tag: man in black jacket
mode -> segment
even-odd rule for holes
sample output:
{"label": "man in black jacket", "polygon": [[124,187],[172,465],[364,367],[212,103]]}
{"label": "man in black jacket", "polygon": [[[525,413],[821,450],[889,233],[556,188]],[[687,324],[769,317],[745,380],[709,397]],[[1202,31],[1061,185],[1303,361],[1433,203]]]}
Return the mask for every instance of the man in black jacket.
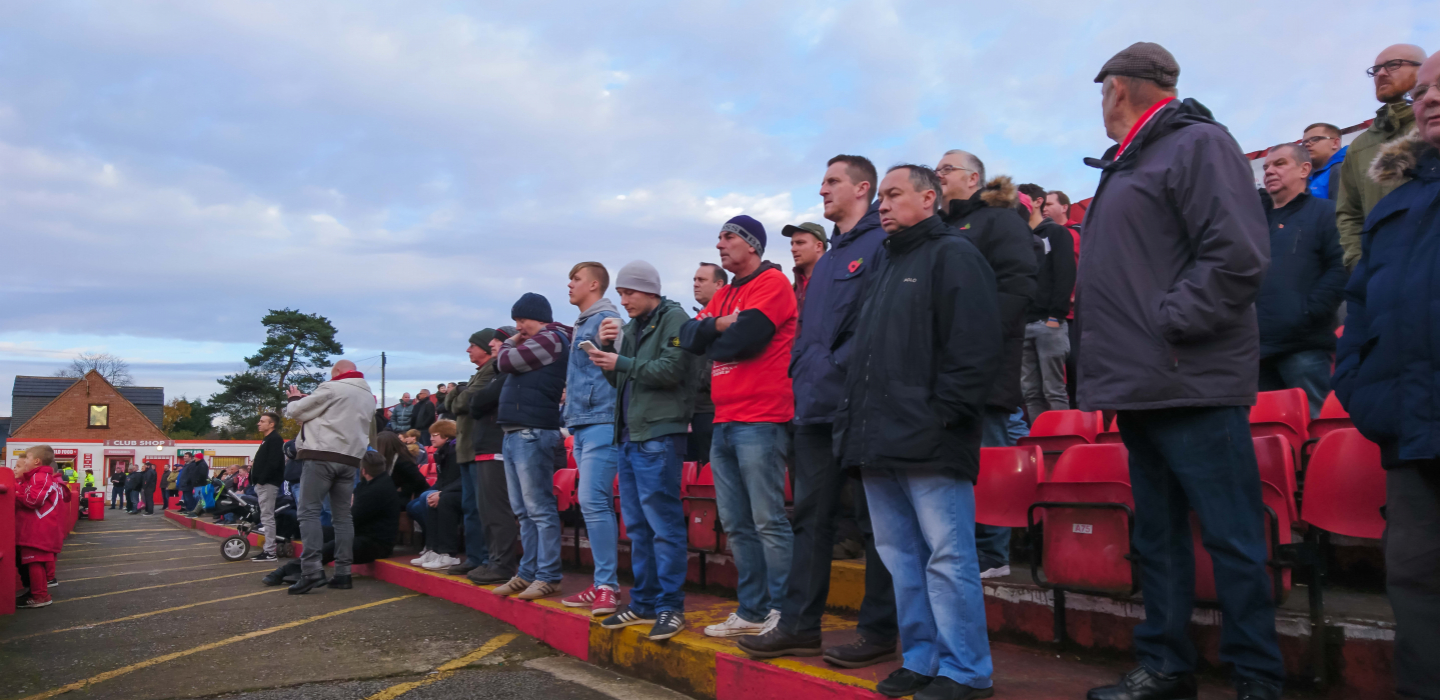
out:
{"label": "man in black jacket", "polygon": [[266,412],[258,419],[258,427],[263,436],[262,442],[253,460],[251,476],[259,506],[264,543],[262,552],[251,559],[258,562],[276,561],[278,545],[275,516],[276,501],[280,493],[284,478],[285,463],[283,439],[278,428],[282,421],[275,412]]}
{"label": "man in black jacket", "polygon": [[1037,292],[1027,311],[1023,350],[1021,380],[1028,418],[1031,423],[1045,410],[1069,410],[1069,399],[1066,389],[1065,362],[1070,351],[1069,332],[1065,321],[1070,311],[1076,268],[1072,237],[1069,231],[1044,214],[1047,192],[1036,184],[1026,184],[1019,187],[1020,192],[1029,197],[1028,222],[1033,231],[1038,270],[1037,275]]}
{"label": "man in black jacket", "polygon": [[423,446],[430,446],[430,427],[437,419],[436,407],[428,390],[422,389],[417,395],[412,417],[412,428],[419,432],[418,442]]}
{"label": "man in black jacket", "polygon": [[139,514],[140,496],[144,478],[137,463],[128,464],[125,486],[126,500],[126,513],[131,514]]}
{"label": "man in black jacket", "polygon": [[488,552],[488,563],[467,572],[466,577],[478,585],[493,585],[506,583],[517,574],[519,558],[516,542],[519,535],[519,527],[510,503],[507,478],[502,453],[504,432],[497,422],[500,396],[509,375],[497,372],[495,356],[504,341],[517,333],[513,326],[501,326],[487,342],[492,358],[479,373],[489,377],[484,386],[470,394],[468,409],[473,422],[470,435],[481,515]]}
{"label": "man in black jacket", "polygon": [[1271,263],[1255,303],[1260,335],[1260,391],[1302,388],[1307,394],[1311,419],[1317,418],[1331,387],[1329,378],[1336,341],[1336,316],[1348,275],[1344,266],[1333,202],[1307,193],[1307,185],[1312,165],[1307,148],[1290,142],[1273,147],[1264,161],[1264,185],[1272,206],[1265,212],[1269,223]]}
{"label": "man in black jacket", "polygon": [[[400,512],[402,505],[395,484],[386,472],[386,461],[377,451],[366,452],[361,461],[362,482],[354,489],[351,513],[354,527],[353,564],[365,564],[391,556],[398,533]],[[265,576],[261,582],[268,586],[276,586],[288,581],[298,580],[301,574],[301,561],[296,557]],[[333,530],[329,530],[323,542],[322,561],[325,565],[334,561],[336,547]],[[348,577],[330,582],[329,587],[345,589],[352,587]]]}
{"label": "man in black jacket", "polygon": [[140,500],[144,505],[146,516],[153,515],[155,496],[155,491],[158,481],[158,477],[154,465],[146,462],[141,473],[140,494]]}
{"label": "man in black jacket", "polygon": [[992,666],[985,621],[984,599],[975,552],[974,492],[986,399],[1003,351],[1002,328],[994,275],[977,248],[934,214],[941,187],[935,172],[920,165],[892,167],[879,186],[881,226],[887,231],[886,253],[874,270],[855,325],[854,348],[846,362],[845,397],[834,428],[842,467],[861,469],[878,551],[893,577],[904,665],[876,686],[877,691],[894,698],[915,693],[917,700],[990,697]]}
{"label": "man in black jacket", "polygon": [[1142,41],[1114,56],[1101,70],[1103,116],[1107,135],[1118,143],[1101,158],[1085,161],[1103,172],[1087,214],[1076,297],[1080,338],[1078,399],[1082,410],[1114,410],[1128,454],[1135,510],[1133,541],[1139,555],[1146,618],[1134,631],[1140,666],[1115,684],[1090,691],[1089,700],[1152,700],[1194,696],[1196,651],[1185,631],[1193,613],[1195,582],[1190,511],[1202,525],[1206,550],[1212,558],[1223,622],[1220,662],[1233,664],[1239,700],[1279,699],[1285,672],[1279,650],[1269,572],[1260,479],[1248,422],[1248,406],[1255,404],[1260,355],[1254,303],[1268,264],[1268,237],[1251,167],[1234,139],[1198,101],[1175,99],[1179,65],[1165,48]]}
{"label": "man in black jacket", "polygon": [[191,461],[184,466],[177,481],[177,485],[180,490],[185,512],[192,513],[196,510],[197,504],[194,489],[203,486],[208,481],[209,473],[208,467],[203,461],[201,452],[197,451],[191,454]]}
{"label": "man in black jacket", "polygon": [[124,494],[127,475],[124,469],[124,465],[116,465],[110,479],[111,488],[112,486],[110,509],[116,509],[119,505]]}
{"label": "man in black jacket", "polygon": [[[1002,176],[986,181],[985,165],[978,157],[961,150],[952,150],[943,155],[936,169],[948,207],[941,215],[946,223],[972,242],[993,269],[1004,337],[1004,347],[1001,362],[989,388],[982,424],[981,447],[1010,446],[1014,444],[1008,433],[1009,418],[1022,404],[1020,376],[1025,332],[1025,313],[1036,292],[1036,258],[1032,243],[1034,239],[1027,222],[1014,210],[1018,203],[1017,189],[1009,177]],[[989,577],[1008,575],[1010,528],[978,525],[976,533],[982,576]]]}

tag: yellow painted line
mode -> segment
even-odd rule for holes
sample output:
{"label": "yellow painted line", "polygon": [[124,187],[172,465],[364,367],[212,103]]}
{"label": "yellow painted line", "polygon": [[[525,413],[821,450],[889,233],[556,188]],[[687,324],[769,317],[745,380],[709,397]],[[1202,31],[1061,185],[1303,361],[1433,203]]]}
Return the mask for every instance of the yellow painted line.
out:
{"label": "yellow painted line", "polygon": [[69,573],[82,570],[98,568],[109,568],[117,566],[129,566],[139,564],[154,563],[187,559],[210,557],[217,556],[214,554],[198,554],[198,555],[168,558],[164,559],[145,561],[126,562],[82,567],[69,568],[67,567],[63,569],[64,573]]}
{"label": "yellow painted line", "polygon": [[178,606],[162,610],[133,615],[106,621],[92,622],[88,624],[43,632],[7,639],[0,639],[0,644],[28,639],[41,636],[77,630],[83,630],[98,626],[124,622],[201,606],[282,591],[287,589],[278,587],[252,593]]}
{"label": "yellow painted line", "polygon": [[[139,556],[158,553],[163,554],[184,551],[181,549],[163,550],[165,551],[149,549],[149,551],[91,557],[80,557],[61,560],[65,562],[79,562],[128,557]],[[189,546],[215,546],[213,541],[207,542],[197,542]],[[181,545],[177,547],[182,547],[186,545]]]}
{"label": "yellow painted line", "polygon": [[22,698],[21,700],[42,700],[80,689],[108,680],[183,657],[218,648],[352,612],[370,608],[409,598],[417,597],[421,594],[409,594],[339,610],[240,635],[177,652],[159,656],[134,664],[109,671],[47,691]]}
{"label": "yellow painted line", "polygon": [[106,531],[102,530],[81,532],[73,530],[71,534],[89,536],[119,534],[139,532],[173,532],[175,528],[161,528],[159,529],[145,529],[123,530],[116,530]]}
{"label": "yellow painted line", "polygon": [[213,567],[214,566],[229,566],[234,564],[249,563],[253,562],[222,562],[224,561],[211,564],[163,569],[132,572],[127,572],[80,578],[66,578],[64,583],[76,583],[84,581],[108,578],[131,575],[138,575],[155,574],[174,571],[182,571]]}
{"label": "yellow painted line", "polygon": [[115,595],[126,594],[140,591],[211,581],[239,576],[254,575],[254,570],[243,572],[195,580],[133,588],[117,591],[73,598],[59,599],[54,600],[55,604],[84,600]]}
{"label": "yellow painted line", "polygon": [[365,698],[365,700],[393,700],[412,690],[429,685],[449,677],[459,670],[476,662],[514,640],[519,635],[511,633],[500,635],[470,653],[439,666],[434,673],[420,680],[398,684]]}
{"label": "yellow painted line", "polygon": [[[134,549],[147,549],[152,548],[148,545],[113,547],[99,543],[76,545],[70,543],[66,543],[63,548],[69,551],[72,547],[81,546],[85,546],[89,547],[102,546],[106,548],[102,551],[114,551]],[[183,537],[171,539],[161,540],[150,544],[158,544],[161,542],[167,542],[187,540],[196,541],[194,537]],[[80,555],[101,550],[85,549],[79,551]],[[214,543],[207,540],[206,543]]]}

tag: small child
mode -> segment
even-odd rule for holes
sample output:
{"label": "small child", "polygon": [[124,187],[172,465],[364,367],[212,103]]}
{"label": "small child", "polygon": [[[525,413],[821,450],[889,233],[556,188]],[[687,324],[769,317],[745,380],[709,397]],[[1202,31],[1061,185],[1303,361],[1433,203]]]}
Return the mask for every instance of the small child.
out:
{"label": "small child", "polygon": [[65,534],[63,530],[64,513],[62,504],[70,500],[71,494],[59,475],[54,472],[54,451],[49,445],[36,445],[28,449],[18,461],[15,471],[16,483],[16,499],[17,587],[24,589],[28,572],[28,594],[18,605],[23,608],[41,608],[53,603],[47,585],[48,574],[53,569],[57,554],[61,551]]}

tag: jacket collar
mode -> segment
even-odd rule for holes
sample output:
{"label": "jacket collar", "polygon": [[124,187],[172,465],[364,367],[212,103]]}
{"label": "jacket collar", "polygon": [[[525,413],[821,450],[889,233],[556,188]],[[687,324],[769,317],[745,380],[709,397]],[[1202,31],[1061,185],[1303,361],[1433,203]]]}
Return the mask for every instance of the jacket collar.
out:
{"label": "jacket collar", "polygon": [[1132,127],[1126,136],[1119,145],[1117,156],[1122,155],[1138,134],[1149,122],[1156,113],[1165,106],[1177,98],[1172,97],[1168,97],[1157,102],[1146,110]]}
{"label": "jacket collar", "polygon": [[613,303],[608,298],[602,297],[580,314],[576,322],[577,327],[588,318],[605,311],[609,311],[618,314],[618,311]]}
{"label": "jacket collar", "polygon": [[778,264],[768,261],[762,261],[759,267],[751,274],[743,278],[737,278],[732,281],[729,286],[737,288],[755,279],[766,271],[772,269],[780,272],[782,269]]}
{"label": "jacket collar", "polygon": [[364,377],[363,373],[356,371],[352,371],[339,374],[332,377],[332,381],[347,379],[363,379]]}
{"label": "jacket collar", "polygon": [[1295,213],[1305,206],[1311,196],[1307,191],[1302,191],[1284,206],[1277,208],[1272,207],[1272,211],[1279,214],[1283,214],[1287,215]]}
{"label": "jacket collar", "polygon": [[1382,105],[1377,111],[1375,119],[1370,129],[1387,136],[1409,129],[1415,125],[1415,117],[1411,106],[1404,101]]}
{"label": "jacket collar", "polygon": [[1146,148],[1160,138],[1187,126],[1205,123],[1219,125],[1208,108],[1191,97],[1183,100],[1173,100],[1163,105],[1135,134],[1129,146],[1120,154],[1120,144],[1113,146],[1100,158],[1084,158],[1085,164],[1107,171],[1126,167],[1135,162]]}
{"label": "jacket collar", "polygon": [[981,199],[981,191],[978,190],[967,199],[960,199],[950,200],[948,210],[948,218],[953,219],[961,218],[970,214],[979,209],[983,208],[988,205]]}
{"label": "jacket collar", "polygon": [[917,248],[925,242],[936,239],[946,234],[948,228],[938,215],[933,215],[925,220],[909,228],[893,233],[883,243],[889,251],[896,254],[908,252]]}
{"label": "jacket collar", "polygon": [[832,226],[831,242],[832,246],[831,251],[848,246],[853,241],[870,231],[880,228],[879,203],[877,198],[870,206],[866,213],[849,232],[840,233],[837,226]]}

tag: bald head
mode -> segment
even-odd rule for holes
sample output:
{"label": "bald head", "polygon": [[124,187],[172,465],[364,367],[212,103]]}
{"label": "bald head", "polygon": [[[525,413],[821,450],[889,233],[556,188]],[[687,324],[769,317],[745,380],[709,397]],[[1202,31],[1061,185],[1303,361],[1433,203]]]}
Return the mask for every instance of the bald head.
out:
{"label": "bald head", "polygon": [[353,361],[345,360],[341,360],[332,367],[331,374],[332,378],[339,375],[350,372],[355,372],[357,368]]}
{"label": "bald head", "polygon": [[1395,103],[1401,101],[1407,93],[1415,86],[1418,64],[1424,63],[1428,57],[1425,51],[1418,46],[1410,44],[1396,44],[1386,48],[1377,56],[1374,66],[1379,69],[1374,76],[1376,99],[1385,103]]}
{"label": "bald head", "polygon": [[1413,106],[1417,127],[1422,138],[1436,147],[1440,147],[1440,86],[1440,52],[1425,61],[1418,71],[1418,83],[1414,91],[1415,101]]}

